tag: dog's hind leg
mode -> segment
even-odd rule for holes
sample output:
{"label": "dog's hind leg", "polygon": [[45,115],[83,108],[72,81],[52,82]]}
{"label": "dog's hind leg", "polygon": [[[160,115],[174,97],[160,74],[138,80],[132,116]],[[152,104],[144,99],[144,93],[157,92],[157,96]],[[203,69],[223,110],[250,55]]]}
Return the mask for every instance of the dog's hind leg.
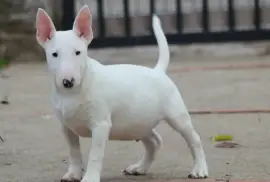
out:
{"label": "dog's hind leg", "polygon": [[[190,148],[194,162],[194,166],[192,171],[189,176],[189,178],[204,178],[208,177],[208,169],[207,165],[203,148],[199,134],[196,131],[193,126],[188,112],[181,98],[182,97],[173,97],[170,102],[169,107],[167,107],[167,116],[166,120],[167,122],[173,129],[181,134],[187,143],[189,148]],[[176,99],[179,98],[181,99]]]}
{"label": "dog's hind leg", "polygon": [[147,172],[156,156],[158,149],[161,147],[162,143],[162,139],[158,132],[153,129],[150,135],[142,139],[141,140],[143,144],[145,149],[145,153],[142,159],[137,163],[130,166],[124,170],[124,174],[129,175],[142,175],[146,173]]}

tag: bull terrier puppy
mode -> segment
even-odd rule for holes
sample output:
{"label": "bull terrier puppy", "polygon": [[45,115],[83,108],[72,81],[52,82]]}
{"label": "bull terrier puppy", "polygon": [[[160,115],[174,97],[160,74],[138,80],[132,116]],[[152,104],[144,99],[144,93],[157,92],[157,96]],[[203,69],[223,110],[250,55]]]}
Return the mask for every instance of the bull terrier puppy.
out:
{"label": "bull terrier puppy", "polygon": [[[194,165],[189,177],[192,178],[204,178],[208,176],[208,169],[200,137],[193,126],[188,112],[177,87],[170,78],[165,74],[169,63],[169,47],[158,17],[154,14],[152,24],[159,49],[159,58],[157,64],[154,68],[127,64],[109,65],[102,65],[97,61],[88,57],[88,46],[91,42],[93,38],[92,23],[91,14],[89,8],[85,4],[80,10],[75,19],[72,30],[64,31],[56,31],[55,27],[51,19],[44,10],[38,9],[36,20],[36,25],[37,29],[36,36],[38,42],[45,50],[52,86],[52,102],[54,110],[62,125],[63,132],[69,147],[69,154],[70,158],[68,171],[60,180],[69,182],[73,181],[92,182],[100,182],[100,175],[102,168],[105,148],[108,140],[118,140],[122,141],[135,140],[140,140],[144,146],[145,153],[141,160],[125,169],[123,173],[131,175],[145,174],[150,167],[162,143],[162,138],[154,128],[162,121],[166,121],[173,129],[181,134],[189,146],[194,161]],[[83,164],[80,150],[79,137],[92,137],[91,148],[89,154],[87,167],[83,175]]]}

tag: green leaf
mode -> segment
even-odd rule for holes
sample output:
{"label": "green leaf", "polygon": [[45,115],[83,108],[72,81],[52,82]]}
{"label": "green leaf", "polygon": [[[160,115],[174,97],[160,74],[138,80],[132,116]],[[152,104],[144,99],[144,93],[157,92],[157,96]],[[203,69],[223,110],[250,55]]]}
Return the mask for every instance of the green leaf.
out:
{"label": "green leaf", "polygon": [[0,69],[8,66],[9,62],[8,61],[4,59],[0,59]]}

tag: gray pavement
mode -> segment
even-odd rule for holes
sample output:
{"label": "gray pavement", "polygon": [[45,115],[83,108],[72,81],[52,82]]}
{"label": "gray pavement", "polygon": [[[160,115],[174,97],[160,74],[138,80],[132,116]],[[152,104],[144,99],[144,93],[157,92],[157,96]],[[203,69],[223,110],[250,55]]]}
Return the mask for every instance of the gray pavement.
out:
{"label": "gray pavement", "polygon": [[[50,103],[50,86],[45,64],[35,63],[31,64],[17,64],[12,66],[9,71],[11,76],[9,81],[11,101],[10,106],[0,106],[0,134],[6,142],[0,142],[0,182],[47,182],[58,181],[67,169],[68,149],[60,131],[60,124],[52,114],[52,109]],[[192,120],[203,141],[209,167],[210,177],[218,179],[270,179],[270,137],[269,133],[270,127],[270,114],[235,114],[233,115],[193,115]],[[219,108],[270,108],[270,88],[269,69],[252,69],[250,70],[221,70],[186,72],[169,72],[169,76],[173,79],[181,91],[183,97],[189,109]],[[128,177],[132,181],[137,180],[185,178],[192,168],[191,155],[181,136],[180,136],[164,123],[157,127],[164,139],[164,145],[150,170],[148,175],[140,177]],[[140,143],[132,142],[122,142],[110,141],[107,148],[102,176],[102,181],[127,181],[127,177],[122,176],[121,170],[133,163],[143,154],[143,149]],[[173,50],[172,62],[169,69],[181,68],[191,66],[221,65],[255,63],[270,63],[269,58],[252,55],[233,57],[223,57],[188,54],[182,54]],[[156,47],[141,48],[139,53],[133,49],[126,49],[109,52],[106,50],[90,51],[91,55],[109,64],[118,63],[127,63],[125,60],[129,59],[129,63],[142,64],[153,66],[157,57]],[[228,149],[216,148],[209,138],[214,135],[223,133],[233,135],[235,141],[244,147]],[[91,139],[82,139],[82,150],[86,161]]]}

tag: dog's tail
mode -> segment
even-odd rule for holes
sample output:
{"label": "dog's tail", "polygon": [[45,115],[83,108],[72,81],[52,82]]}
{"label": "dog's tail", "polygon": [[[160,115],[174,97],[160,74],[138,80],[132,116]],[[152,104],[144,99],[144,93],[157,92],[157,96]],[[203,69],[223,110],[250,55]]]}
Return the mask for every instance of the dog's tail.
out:
{"label": "dog's tail", "polygon": [[162,29],[160,19],[154,14],[152,18],[152,24],[154,31],[155,37],[156,37],[159,49],[159,58],[157,64],[154,69],[159,70],[165,72],[166,72],[167,69],[169,64],[170,58],[169,48],[167,40]]}

